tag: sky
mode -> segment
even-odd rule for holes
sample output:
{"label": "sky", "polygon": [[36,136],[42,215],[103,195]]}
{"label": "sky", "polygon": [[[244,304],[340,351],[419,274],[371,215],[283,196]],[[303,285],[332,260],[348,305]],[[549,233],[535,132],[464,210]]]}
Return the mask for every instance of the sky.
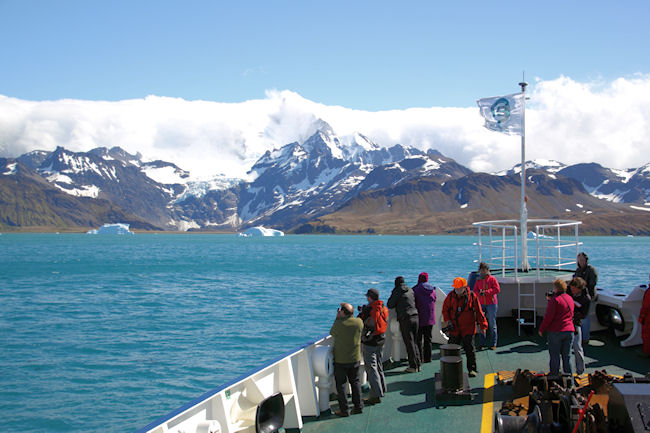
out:
{"label": "sky", "polygon": [[340,135],[359,131],[382,145],[403,144],[439,150],[476,171],[496,171],[511,167],[520,160],[519,139],[484,130],[475,104],[478,98],[518,92],[522,78],[529,82],[526,121],[527,159],[544,157],[568,163],[597,162],[612,168],[631,168],[650,161],[650,56],[646,55],[650,41],[650,1],[441,2],[435,1],[273,1],[224,2],[218,1],[70,1],[0,0],[0,133],[0,156],[13,157],[33,149],[52,150],[57,144],[78,152],[101,146],[119,146],[152,159],[169,159],[199,175],[217,172],[239,177],[264,151],[300,139],[312,132],[313,117],[324,118]]}

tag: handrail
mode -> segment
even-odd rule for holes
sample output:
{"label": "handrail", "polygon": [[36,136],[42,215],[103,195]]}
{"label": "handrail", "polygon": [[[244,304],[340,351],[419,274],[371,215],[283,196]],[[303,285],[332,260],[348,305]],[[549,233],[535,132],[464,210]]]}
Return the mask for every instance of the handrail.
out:
{"label": "handrail", "polygon": [[[576,264],[576,260],[567,257],[566,250],[575,247],[575,254],[569,256],[576,257],[581,243],[578,236],[578,227],[581,223],[580,221],[559,219],[527,219],[527,226],[530,230],[527,235],[533,237],[526,242],[535,241],[535,253],[527,257],[528,261],[532,265],[530,270],[535,272],[540,279],[540,271],[547,269],[558,269]],[[478,240],[477,245],[479,250],[478,261],[485,261],[491,266],[495,266],[492,272],[506,276],[506,269],[514,270],[515,278],[519,277],[519,267],[518,262],[521,252],[518,235],[520,220],[497,220],[483,221],[472,223],[478,230]]]}

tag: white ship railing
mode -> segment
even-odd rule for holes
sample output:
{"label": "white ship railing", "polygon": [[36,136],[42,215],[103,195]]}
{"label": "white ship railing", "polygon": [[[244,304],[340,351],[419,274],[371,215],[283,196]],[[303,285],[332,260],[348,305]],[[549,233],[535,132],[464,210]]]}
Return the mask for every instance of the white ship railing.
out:
{"label": "white ship railing", "polygon": [[257,406],[263,399],[277,392],[281,392],[285,403],[285,428],[302,429],[302,416],[319,416],[322,409],[329,408],[329,396],[333,387],[331,346],[334,340],[329,335],[306,344],[295,350],[271,361],[260,368],[243,375],[220,388],[210,391],[139,430],[135,433],[197,433],[201,432],[228,433],[255,431],[254,423]]}
{"label": "white ship railing", "polygon": [[[572,220],[538,219],[529,219],[526,224],[531,230],[527,235],[533,237],[528,242],[535,242],[535,252],[526,256],[531,267],[530,271],[534,271],[539,279],[545,270],[560,270],[570,268],[575,269],[576,257],[582,244],[579,239],[578,228],[581,222]],[[496,220],[472,223],[478,230],[478,262],[487,262],[494,274],[504,277],[513,271],[515,279],[519,279],[519,257],[521,253],[519,242],[519,220]]]}
{"label": "white ship railing", "polygon": [[[303,424],[302,417],[318,417],[323,412],[330,411],[330,394],[336,391],[334,383],[332,346],[334,340],[332,336],[328,335],[303,345],[294,350],[279,357],[219,388],[208,392],[194,400],[140,429],[135,433],[247,433],[255,431],[255,417],[257,406],[266,398],[280,392],[284,400],[285,408],[284,428],[301,431]],[[390,360],[399,361],[406,358],[406,353],[395,311],[391,309],[383,352],[384,361]],[[447,338],[440,329],[442,318],[442,307],[446,295],[440,288],[436,288],[437,301],[435,311],[438,319],[432,331],[432,341],[437,344],[447,343]],[[366,381],[362,368],[362,384]]]}

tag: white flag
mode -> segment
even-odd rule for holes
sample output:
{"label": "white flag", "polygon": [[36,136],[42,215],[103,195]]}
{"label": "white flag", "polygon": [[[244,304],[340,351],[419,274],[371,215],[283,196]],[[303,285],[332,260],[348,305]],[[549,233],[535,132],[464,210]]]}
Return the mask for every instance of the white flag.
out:
{"label": "white flag", "polygon": [[504,133],[510,135],[523,135],[523,121],[524,113],[523,92],[510,95],[484,98],[477,101],[481,114],[485,120],[484,126],[490,130]]}

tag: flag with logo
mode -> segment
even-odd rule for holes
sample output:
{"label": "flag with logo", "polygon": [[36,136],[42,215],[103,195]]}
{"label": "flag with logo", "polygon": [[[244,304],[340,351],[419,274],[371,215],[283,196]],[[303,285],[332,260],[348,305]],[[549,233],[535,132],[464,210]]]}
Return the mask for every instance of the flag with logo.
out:
{"label": "flag with logo", "polygon": [[524,93],[517,93],[515,94],[479,99],[477,102],[481,114],[485,120],[484,126],[490,130],[512,135],[523,136],[524,104]]}

